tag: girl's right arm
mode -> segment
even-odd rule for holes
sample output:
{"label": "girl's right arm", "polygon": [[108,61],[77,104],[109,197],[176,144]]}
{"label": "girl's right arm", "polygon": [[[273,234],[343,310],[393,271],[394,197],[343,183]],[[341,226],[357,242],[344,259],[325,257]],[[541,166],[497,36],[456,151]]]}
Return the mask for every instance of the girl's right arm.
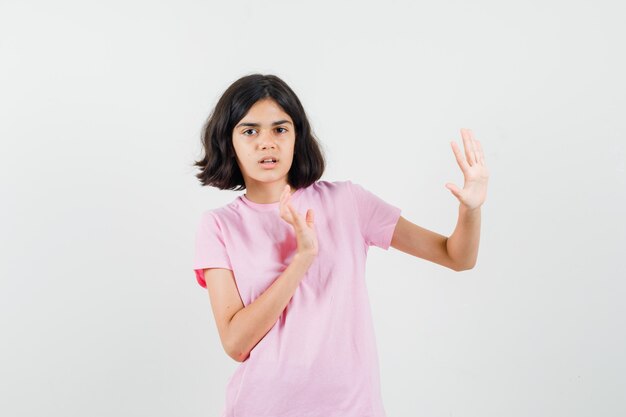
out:
{"label": "girl's right arm", "polygon": [[275,324],[292,297],[301,280],[317,256],[318,250],[317,239],[314,227],[314,217],[312,208],[307,211],[304,219],[298,214],[290,203],[289,185],[285,187],[280,200],[280,214],[283,219],[292,225],[295,229],[298,249],[291,262],[281,274],[263,293],[247,306],[244,307],[237,289],[232,271],[228,269],[216,268],[205,269],[204,274],[213,311],[222,343],[227,354],[238,362],[242,362],[248,357],[250,352]]}
{"label": "girl's right arm", "polygon": [[[273,283],[258,297],[254,301],[244,308],[237,292],[231,270],[227,269],[206,269],[204,274],[215,317],[218,322],[218,329],[222,328],[219,333],[225,350],[230,357],[239,362],[243,362],[248,357],[250,352],[275,324],[292,297],[302,278],[314,260],[314,256],[302,254],[296,254],[289,265]],[[228,304],[227,298],[218,297],[217,294],[224,294],[225,285],[228,281],[231,293],[237,300],[241,308],[228,320],[226,311],[234,306]],[[214,279],[213,274],[229,274],[232,279]],[[219,316],[226,318],[222,326],[219,322]]]}

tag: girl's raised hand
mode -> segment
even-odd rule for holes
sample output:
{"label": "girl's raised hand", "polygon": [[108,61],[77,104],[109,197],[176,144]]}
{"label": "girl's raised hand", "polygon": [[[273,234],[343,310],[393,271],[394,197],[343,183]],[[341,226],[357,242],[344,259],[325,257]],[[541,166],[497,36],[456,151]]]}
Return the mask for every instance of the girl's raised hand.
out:
{"label": "girl's raised hand", "polygon": [[473,132],[469,129],[461,129],[461,133],[466,156],[464,157],[458,145],[453,140],[451,143],[452,148],[459,166],[464,176],[464,182],[463,189],[459,189],[455,184],[447,183],[445,185],[460,202],[463,205],[469,209],[475,209],[480,207],[486,199],[487,187],[489,173],[484,158],[482,147],[480,142],[474,138]]}
{"label": "girl's raised hand", "polygon": [[296,234],[297,244],[297,252],[303,254],[316,256],[318,253],[318,244],[314,224],[314,214],[312,209],[308,209],[306,213],[306,220],[302,218],[291,204],[290,200],[291,196],[290,187],[287,183],[282,193],[280,199],[280,214],[281,218],[293,226]]}

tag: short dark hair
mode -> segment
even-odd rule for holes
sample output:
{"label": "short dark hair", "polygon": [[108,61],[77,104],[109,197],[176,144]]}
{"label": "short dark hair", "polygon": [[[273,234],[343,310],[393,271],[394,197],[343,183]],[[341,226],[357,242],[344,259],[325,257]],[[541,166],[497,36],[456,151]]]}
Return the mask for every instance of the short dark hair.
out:
{"label": "short dark hair", "polygon": [[258,100],[271,98],[292,118],[295,129],[295,140],[293,160],[288,175],[288,184],[297,189],[306,187],[318,180],[323,174],[326,164],[321,147],[313,132],[301,102],[291,88],[276,75],[255,73],[240,78],[230,85],[222,95],[202,128],[201,140],[204,148],[204,157],[193,164],[202,170],[196,176],[204,186],[211,186],[224,190],[242,190],[246,188],[243,177],[236,160],[236,155],[232,142],[233,130],[235,126]]}

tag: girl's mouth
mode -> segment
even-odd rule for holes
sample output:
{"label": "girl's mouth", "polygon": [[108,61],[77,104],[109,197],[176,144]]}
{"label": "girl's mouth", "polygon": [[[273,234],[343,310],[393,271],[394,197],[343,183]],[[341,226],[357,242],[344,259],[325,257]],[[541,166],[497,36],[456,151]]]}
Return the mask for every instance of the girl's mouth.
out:
{"label": "girl's mouth", "polygon": [[264,168],[272,168],[276,166],[278,162],[277,160],[273,159],[269,160],[261,161],[258,163]]}

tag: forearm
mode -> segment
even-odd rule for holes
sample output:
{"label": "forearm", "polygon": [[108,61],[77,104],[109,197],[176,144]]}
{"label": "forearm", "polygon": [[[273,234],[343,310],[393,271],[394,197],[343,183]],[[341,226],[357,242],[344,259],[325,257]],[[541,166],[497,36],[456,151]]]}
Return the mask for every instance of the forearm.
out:
{"label": "forearm", "polygon": [[481,215],[481,207],[471,210],[460,204],[459,207],[459,218],[455,229],[451,236],[447,239],[446,243],[448,254],[460,270],[469,269],[473,268],[477,259],[480,237]]}
{"label": "forearm", "polygon": [[296,254],[292,261],[276,280],[258,297],[250,304],[236,313],[230,321],[228,333],[233,357],[240,361],[244,360],[248,357],[249,353],[268,332],[272,328],[291,299],[302,278],[314,260],[312,256]]}

